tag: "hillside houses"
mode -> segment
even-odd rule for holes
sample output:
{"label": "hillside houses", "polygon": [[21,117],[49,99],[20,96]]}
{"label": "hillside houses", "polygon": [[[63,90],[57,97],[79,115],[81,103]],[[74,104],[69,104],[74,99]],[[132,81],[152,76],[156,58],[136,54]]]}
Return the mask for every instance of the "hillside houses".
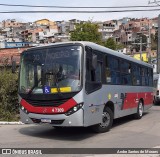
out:
{"label": "hillside houses", "polygon": [[[19,54],[18,48],[26,48],[40,44],[44,44],[57,42],[68,41],[70,40],[70,33],[76,28],[76,24],[84,23],[87,21],[76,20],[78,19],[72,19],[68,21],[54,21],[47,19],[41,19],[34,22],[30,22],[24,23],[25,22],[20,22],[14,19],[8,19],[1,22],[0,23],[0,54],[2,49],[7,49],[7,56],[8,54],[8,49],[13,48],[11,49],[15,49],[16,54]],[[101,34],[102,36],[102,41],[106,42],[105,41],[109,38],[113,38],[118,44],[123,44],[128,53],[131,49],[136,40],[139,39],[140,34],[142,34],[146,36],[147,40],[146,46],[146,50],[147,50],[149,43],[149,39],[151,35],[155,36],[157,31],[158,25],[158,18],[156,18],[151,19],[145,18],[137,19],[127,18],[128,17],[117,20],[114,20],[95,22],[94,23],[98,24],[99,28],[98,30]],[[5,55],[3,50],[3,56]]]}
{"label": "hillside houses", "polygon": [[[86,22],[75,19],[72,19],[68,21],[52,21],[47,19],[43,19],[32,22],[25,23],[19,22],[14,19],[8,20],[10,19],[6,20],[3,20],[0,24],[0,42],[23,42],[44,43],[48,43],[60,41],[64,39],[65,39],[65,41],[70,39],[70,32],[71,32],[75,29],[76,25],[77,24]],[[102,40],[105,41],[109,38],[114,38],[114,39],[117,43],[121,43],[127,46],[132,44],[140,33],[145,34],[143,35],[149,36],[149,33],[155,35],[158,27],[158,18],[150,19],[146,18],[136,19],[126,18],[122,18],[124,19],[106,21],[102,22],[96,22],[99,26],[99,27],[98,31],[101,32],[102,36]],[[5,47],[0,47],[3,48]]]}

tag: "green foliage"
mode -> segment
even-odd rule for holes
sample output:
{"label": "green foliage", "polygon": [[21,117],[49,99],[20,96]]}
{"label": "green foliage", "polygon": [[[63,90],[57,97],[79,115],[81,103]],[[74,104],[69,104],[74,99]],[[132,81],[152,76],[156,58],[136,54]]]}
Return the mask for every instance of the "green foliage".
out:
{"label": "green foliage", "polygon": [[120,50],[125,48],[125,46],[123,44],[119,43],[120,44],[116,44],[116,50]]}
{"label": "green foliage", "polygon": [[110,38],[105,42],[102,41],[102,34],[99,32],[98,31],[99,26],[98,25],[93,23],[90,21],[86,22],[88,23],[81,23],[76,25],[76,29],[72,32],[71,33],[71,40],[74,41],[88,41],[96,43],[100,45],[102,45],[109,48],[114,50],[119,49],[121,49],[125,47],[121,44],[116,44],[116,43],[113,38]]}
{"label": "green foliage", "polygon": [[102,43],[101,38],[102,40],[101,34],[102,33],[98,32],[98,25],[96,24],[94,24],[89,21],[90,22],[85,23],[81,23],[76,25],[76,29],[71,33],[71,40],[74,41],[88,41],[93,42],[99,44],[101,44]]}
{"label": "green foliage", "polygon": [[12,70],[7,70],[5,67],[4,69],[0,69],[0,120],[3,121],[13,121],[18,119],[18,96],[17,92],[18,88],[18,74],[14,74],[10,71]]}
{"label": "green foliage", "polygon": [[116,50],[117,45],[116,44],[116,43],[113,38],[108,38],[104,44],[104,46],[113,50]]}

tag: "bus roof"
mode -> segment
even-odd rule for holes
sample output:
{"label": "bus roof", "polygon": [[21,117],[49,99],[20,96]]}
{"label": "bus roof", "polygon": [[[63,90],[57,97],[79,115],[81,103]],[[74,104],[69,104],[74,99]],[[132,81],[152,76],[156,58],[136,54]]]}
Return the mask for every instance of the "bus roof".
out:
{"label": "bus roof", "polygon": [[59,46],[71,44],[82,44],[82,45],[91,47],[92,49],[100,51],[104,53],[113,55],[127,60],[133,62],[146,66],[153,68],[152,65],[139,60],[137,60],[132,57],[126,55],[117,51],[112,50],[103,46],[96,44],[92,42],[84,41],[70,41],[68,42],[62,42],[49,44],[45,45],[41,45],[36,47],[32,47],[32,48],[26,50],[26,51],[35,49],[39,49],[49,47],[56,46],[60,45]]}

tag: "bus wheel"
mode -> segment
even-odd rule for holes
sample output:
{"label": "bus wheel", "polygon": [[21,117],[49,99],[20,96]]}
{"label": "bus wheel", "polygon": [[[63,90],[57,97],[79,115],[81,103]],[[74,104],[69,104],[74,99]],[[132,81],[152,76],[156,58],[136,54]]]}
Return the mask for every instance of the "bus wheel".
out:
{"label": "bus wheel", "polygon": [[142,101],[140,100],[138,104],[137,113],[135,115],[136,120],[137,119],[141,119],[142,118],[144,109]]}
{"label": "bus wheel", "polygon": [[92,126],[92,130],[98,133],[103,133],[109,131],[112,125],[113,121],[113,114],[112,110],[108,107],[105,107],[102,115],[102,123]]}

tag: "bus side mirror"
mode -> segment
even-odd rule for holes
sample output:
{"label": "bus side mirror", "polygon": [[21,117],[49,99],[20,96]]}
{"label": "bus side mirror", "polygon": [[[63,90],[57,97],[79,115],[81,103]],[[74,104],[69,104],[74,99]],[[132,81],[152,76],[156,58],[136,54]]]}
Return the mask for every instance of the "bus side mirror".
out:
{"label": "bus side mirror", "polygon": [[95,70],[97,66],[97,55],[94,55],[93,53],[92,60],[92,68]]}
{"label": "bus side mirror", "polygon": [[15,73],[16,71],[16,61],[12,61],[12,73]]}

